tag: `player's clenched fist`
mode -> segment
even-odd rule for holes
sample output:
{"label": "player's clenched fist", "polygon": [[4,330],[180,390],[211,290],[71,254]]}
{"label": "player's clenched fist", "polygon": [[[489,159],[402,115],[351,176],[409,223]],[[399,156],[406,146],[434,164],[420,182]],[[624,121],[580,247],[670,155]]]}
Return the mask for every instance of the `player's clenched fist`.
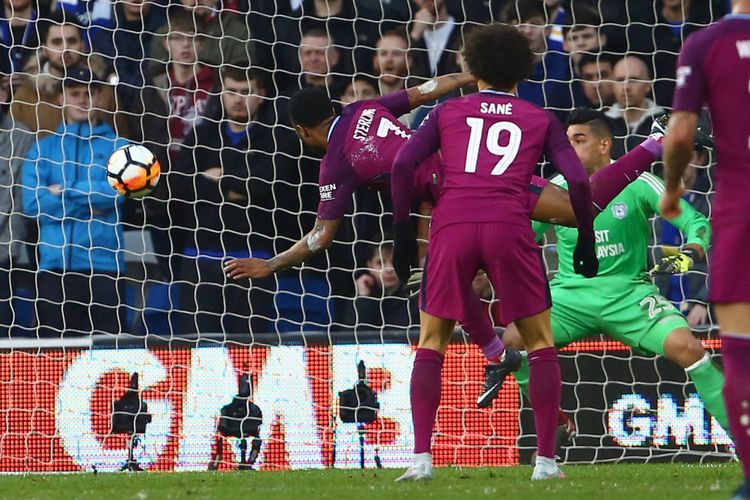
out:
{"label": "player's clenched fist", "polygon": [[574,270],[576,273],[588,278],[594,277],[597,275],[599,267],[599,262],[596,254],[594,241],[586,240],[579,238],[573,254],[574,264]]}
{"label": "player's clenched fist", "polygon": [[255,258],[239,258],[228,261],[225,265],[224,270],[230,279],[243,279],[264,278],[272,275],[272,270],[267,260]]}

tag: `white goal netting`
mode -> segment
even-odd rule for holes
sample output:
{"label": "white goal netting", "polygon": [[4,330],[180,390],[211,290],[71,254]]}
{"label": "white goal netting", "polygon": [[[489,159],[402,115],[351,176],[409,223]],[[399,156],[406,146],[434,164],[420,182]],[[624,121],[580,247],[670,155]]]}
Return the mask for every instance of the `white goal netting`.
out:
{"label": "white goal netting", "polygon": [[[289,97],[301,87],[323,86],[340,105],[382,95],[461,69],[460,49],[467,31],[486,22],[518,24],[538,58],[534,73],[519,95],[553,111],[562,120],[577,105],[598,108],[610,116],[615,136],[613,155],[617,158],[646,138],[653,117],[670,110],[677,56],[684,37],[726,14],[728,1],[604,1],[255,0],[14,0],[4,3],[0,24],[0,397],[0,471],[117,470],[123,463],[157,470],[231,468],[244,459],[262,468],[403,466],[408,462],[412,443],[408,388],[419,311],[390,268],[390,201],[374,190],[358,191],[330,249],[299,266],[253,282],[227,280],[222,267],[228,258],[269,257],[288,249],[313,227],[317,206],[319,153],[302,145],[286,116]],[[707,414],[681,369],[613,342],[593,339],[563,350],[564,408],[578,424],[578,436],[564,458],[584,462],[632,457],[669,459],[722,457],[729,439]],[[483,355],[458,333],[448,355],[435,443],[438,464],[495,465],[523,462],[534,448],[533,425],[514,382],[509,382],[491,411],[473,406],[482,383]],[[164,173],[156,190],[143,201],[118,198],[106,182],[105,162],[113,150],[129,142],[143,144],[155,154]],[[699,263],[690,273],[657,282],[664,295],[684,313],[709,348],[718,348],[712,314],[706,303],[707,266]],[[380,399],[378,418],[370,423],[345,423],[339,412],[339,392],[355,385],[359,360],[366,361],[366,379]],[[223,410],[246,384],[265,417],[245,444],[220,432]],[[135,442],[112,426],[113,403],[127,393],[133,372],[139,374],[140,399],[147,402],[151,420]],[[710,219],[713,157],[705,153],[695,159],[687,200]],[[658,217],[652,220],[652,259],[660,255],[660,246],[680,246],[681,235]],[[477,280],[475,286],[494,318],[497,306],[489,284]],[[557,264],[553,238],[545,240],[544,255],[551,277]],[[414,129],[428,112],[429,105],[401,118]],[[541,176],[553,175],[550,165],[540,165]]]}

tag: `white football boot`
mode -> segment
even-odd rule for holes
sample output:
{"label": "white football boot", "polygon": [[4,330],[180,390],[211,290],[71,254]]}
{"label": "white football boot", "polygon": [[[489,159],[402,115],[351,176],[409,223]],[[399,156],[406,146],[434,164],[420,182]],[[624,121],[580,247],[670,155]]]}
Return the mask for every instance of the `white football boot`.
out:
{"label": "white football boot", "polygon": [[433,470],[432,457],[431,453],[420,453],[414,455],[413,462],[404,474],[395,480],[396,482],[405,481],[427,481],[433,479]]}
{"label": "white football boot", "polygon": [[564,473],[559,468],[554,458],[550,458],[538,456],[536,458],[536,464],[531,479],[536,480],[565,479],[566,477]]}

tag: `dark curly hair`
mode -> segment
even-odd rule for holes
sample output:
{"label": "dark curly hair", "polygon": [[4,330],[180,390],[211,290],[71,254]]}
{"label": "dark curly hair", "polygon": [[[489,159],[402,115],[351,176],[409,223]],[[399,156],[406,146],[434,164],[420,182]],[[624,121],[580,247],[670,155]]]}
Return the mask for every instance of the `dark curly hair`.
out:
{"label": "dark curly hair", "polygon": [[291,96],[288,107],[289,116],[293,125],[300,125],[306,127],[314,127],[321,124],[327,119],[337,114],[333,105],[328,95],[322,88],[316,87],[306,87],[296,92]]}
{"label": "dark curly hair", "polygon": [[495,24],[481,27],[471,31],[466,39],[464,50],[464,58],[473,76],[488,83],[494,88],[501,90],[509,90],[525,79],[532,73],[534,62],[534,56],[525,37],[515,28],[507,25]]}

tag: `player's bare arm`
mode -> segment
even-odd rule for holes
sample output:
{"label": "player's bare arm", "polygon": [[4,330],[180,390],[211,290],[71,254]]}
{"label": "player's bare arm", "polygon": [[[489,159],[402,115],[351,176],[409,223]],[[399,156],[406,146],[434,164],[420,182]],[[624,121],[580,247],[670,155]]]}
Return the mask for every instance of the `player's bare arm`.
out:
{"label": "player's bare arm", "polygon": [[226,263],[224,270],[231,279],[250,279],[267,277],[276,272],[290,268],[301,263],[308,258],[330,247],[333,241],[341,220],[325,220],[317,219],[315,225],[312,230],[289,249],[269,259],[247,258],[232,259]]}
{"label": "player's bare arm", "polygon": [[438,99],[464,86],[474,83],[473,77],[468,73],[455,73],[437,77],[429,80],[421,85],[409,88],[407,92],[410,108],[413,109]]}
{"label": "player's bare arm", "polygon": [[674,113],[670,120],[665,141],[665,148],[663,160],[665,168],[664,173],[665,186],[666,188],[662,198],[661,205],[662,214],[666,219],[671,219],[680,215],[681,211],[679,203],[684,191],[682,184],[682,176],[692,155],[698,117],[696,113],[682,111]]}

